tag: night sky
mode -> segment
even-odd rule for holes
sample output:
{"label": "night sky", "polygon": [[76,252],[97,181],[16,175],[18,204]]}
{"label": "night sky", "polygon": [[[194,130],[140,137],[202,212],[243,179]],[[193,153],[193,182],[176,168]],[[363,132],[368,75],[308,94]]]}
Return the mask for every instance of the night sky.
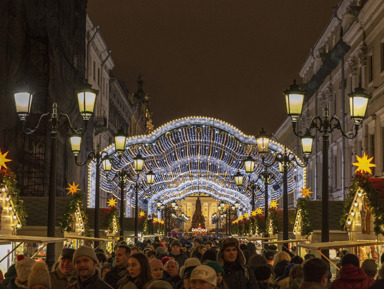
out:
{"label": "night sky", "polygon": [[139,74],[144,75],[144,90],[151,98],[151,106],[155,128],[175,119],[188,116],[205,116],[217,118],[233,125],[247,134],[257,135],[263,126],[269,133],[275,131],[285,119],[286,115],[284,99],[282,93],[295,79],[299,79],[298,73],[309,53],[330,20],[338,0],[145,0],[88,0],[88,13],[95,24],[100,26],[101,34],[112,52],[112,57],[115,63],[114,74],[120,79],[126,82],[133,93],[137,88],[136,80]]}

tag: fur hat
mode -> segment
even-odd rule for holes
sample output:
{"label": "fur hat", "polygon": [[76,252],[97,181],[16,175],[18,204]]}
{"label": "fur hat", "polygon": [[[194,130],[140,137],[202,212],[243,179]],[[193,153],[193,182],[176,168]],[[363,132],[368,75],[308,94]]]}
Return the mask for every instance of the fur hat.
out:
{"label": "fur hat", "polygon": [[201,280],[209,283],[216,287],[217,283],[217,277],[216,273],[214,269],[206,265],[200,265],[193,269],[192,273],[191,274],[190,279],[191,283],[193,280]]}
{"label": "fur hat", "polygon": [[36,262],[32,259],[28,257],[25,257],[19,261],[16,261],[16,266],[15,264],[17,274],[16,281],[20,283],[26,282],[28,280],[28,276],[30,275],[32,267],[35,263]]}
{"label": "fur hat", "polygon": [[377,271],[377,265],[375,261],[376,260],[370,259],[366,259],[362,264],[361,269],[370,277],[374,277],[376,275]]}
{"label": "fur hat", "polygon": [[51,289],[51,284],[50,277],[47,266],[44,262],[38,262],[33,265],[32,270],[28,278],[28,289],[35,285],[41,285],[48,289]]}
{"label": "fur hat", "polygon": [[91,247],[85,246],[80,246],[75,252],[73,256],[73,263],[75,263],[75,261],[78,257],[85,256],[90,258],[96,262],[97,265],[99,263],[95,252]]}
{"label": "fur hat", "polygon": [[342,259],[341,265],[343,266],[349,264],[351,264],[357,267],[359,267],[359,260],[356,255],[352,254],[348,253],[350,254],[346,254]]}
{"label": "fur hat", "polygon": [[237,249],[237,256],[236,263],[237,261],[240,265],[244,265],[246,264],[246,260],[244,255],[241,249],[240,249],[238,240],[234,238],[227,238],[223,240],[220,247],[220,250],[217,256],[217,261],[222,267],[224,264],[223,253],[226,248],[232,246],[236,247]]}

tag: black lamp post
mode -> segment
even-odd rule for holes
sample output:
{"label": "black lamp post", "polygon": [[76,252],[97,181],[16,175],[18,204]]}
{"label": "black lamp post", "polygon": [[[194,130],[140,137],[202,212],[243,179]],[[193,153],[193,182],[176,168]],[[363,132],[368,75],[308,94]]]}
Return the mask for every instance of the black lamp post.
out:
{"label": "black lamp post", "polygon": [[[309,141],[314,138],[311,134],[312,128],[320,132],[323,140],[323,148],[322,155],[323,159],[322,182],[322,242],[329,242],[329,202],[328,165],[329,161],[328,157],[329,141],[329,136],[333,131],[338,130],[342,133],[343,136],[349,139],[354,139],[357,135],[359,126],[360,126],[365,116],[370,96],[371,95],[366,94],[360,83],[353,92],[349,94],[350,106],[350,114],[355,126],[354,132],[346,133],[343,128],[340,120],[335,116],[330,117],[328,107],[326,104],[323,109],[323,115],[313,117],[308,128],[304,133],[298,130],[297,123],[301,116],[305,93],[295,82],[289,89],[284,92],[286,101],[287,113],[291,118],[295,135],[301,138],[302,145],[307,147]],[[329,255],[329,250],[324,250],[323,253],[328,259]],[[311,152],[307,152],[308,157]]]}
{"label": "black lamp post", "polygon": [[[79,166],[83,166],[87,164],[91,160],[96,159],[96,171],[95,178],[96,176],[95,195],[95,201],[94,224],[94,237],[99,239],[100,223],[100,166],[103,165],[103,169],[107,172],[111,170],[111,163],[108,154],[104,151],[100,153],[100,145],[98,145],[96,150],[89,151],[86,159],[83,163],[78,161],[78,156],[80,152],[81,144],[81,136],[75,134],[70,137],[71,150],[74,155],[75,159],[75,163]],[[115,142],[115,149],[117,154],[121,155],[125,148],[126,141],[127,137],[120,131],[114,136]],[[95,242],[96,247],[99,242]]]}
{"label": "black lamp post", "polygon": [[[283,240],[289,240],[288,229],[288,186],[287,182],[288,176],[288,166],[294,163],[300,167],[304,167],[307,165],[309,153],[311,152],[312,148],[312,143],[313,139],[306,139],[310,142],[303,146],[304,158],[305,161],[303,165],[299,162],[294,154],[288,151],[286,147],[284,147],[284,153],[275,153],[273,160],[269,163],[265,163],[266,155],[269,151],[269,146],[270,138],[263,129],[257,138],[258,150],[262,157],[262,163],[265,168],[263,177],[268,186],[270,175],[266,170],[277,162],[281,163],[283,168]],[[283,250],[288,251],[288,244],[283,244]],[[266,208],[266,214],[268,214],[268,210]],[[267,189],[266,192],[267,195]]]}
{"label": "black lamp post", "polygon": [[[30,129],[25,127],[26,119],[30,113],[32,102],[33,94],[27,91],[18,91],[14,93],[14,97],[16,106],[16,111],[21,121],[23,121],[23,129],[25,133],[29,135],[34,133],[38,128],[42,120],[46,118],[50,124],[51,148],[50,170],[49,183],[48,208],[47,229],[47,237],[55,237],[56,213],[56,193],[57,155],[57,136],[61,127],[60,119],[64,119],[68,124],[72,132],[79,134],[84,133],[88,119],[92,116],[95,102],[98,91],[92,89],[90,85],[85,85],[83,89],[77,91],[77,95],[80,113],[85,121],[85,128],[80,130],[73,128],[69,116],[59,111],[57,102],[53,102],[52,111],[41,115],[35,128]],[[53,243],[47,245],[47,258],[46,262],[50,268],[55,263],[55,247]]]}

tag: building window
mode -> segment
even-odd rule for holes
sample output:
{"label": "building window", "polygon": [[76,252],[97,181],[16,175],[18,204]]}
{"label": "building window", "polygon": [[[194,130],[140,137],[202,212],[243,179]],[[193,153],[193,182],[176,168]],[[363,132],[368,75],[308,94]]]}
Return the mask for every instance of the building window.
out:
{"label": "building window", "polygon": [[94,60],[93,62],[93,79],[95,82],[96,78],[96,64]]}
{"label": "building window", "polygon": [[381,63],[381,72],[383,72],[384,70],[384,42],[380,43],[380,47]]}
{"label": "building window", "polygon": [[369,83],[373,81],[373,56],[372,54],[368,56],[368,81]]}
{"label": "building window", "polygon": [[338,165],[337,152],[334,156],[334,190],[336,190],[338,186],[338,171],[337,167]]}
{"label": "building window", "polygon": [[[381,145],[382,151],[382,171],[384,171],[384,146],[382,145]],[[381,131],[381,138],[382,140],[381,144],[382,144],[384,144],[384,129],[382,126]]]}
{"label": "building window", "polygon": [[97,73],[97,83],[100,87],[100,68],[98,68]]}
{"label": "building window", "polygon": [[[373,134],[371,135],[370,136],[370,144],[369,144],[371,156],[374,157],[375,155],[375,135]],[[374,175],[375,174],[374,169],[373,167],[372,169],[372,175]]]}

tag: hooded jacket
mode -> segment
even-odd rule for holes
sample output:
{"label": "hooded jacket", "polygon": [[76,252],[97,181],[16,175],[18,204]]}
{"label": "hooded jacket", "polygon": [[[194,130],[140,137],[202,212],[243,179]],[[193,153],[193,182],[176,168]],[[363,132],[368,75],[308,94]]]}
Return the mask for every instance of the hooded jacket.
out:
{"label": "hooded jacket", "polygon": [[[217,258],[219,264],[224,267],[224,280],[229,288],[244,289],[258,289],[257,281],[256,280],[253,271],[251,270],[245,265],[246,263],[245,257],[239,246],[238,240],[234,238],[228,238],[223,241],[219,252]],[[232,246],[237,247],[237,259],[233,262],[226,262],[223,258],[223,253],[226,248]]]}
{"label": "hooded jacket", "polygon": [[366,275],[362,269],[351,264],[345,264],[340,271],[339,278],[332,282],[329,288],[330,289],[367,289],[373,284],[373,280]]}

